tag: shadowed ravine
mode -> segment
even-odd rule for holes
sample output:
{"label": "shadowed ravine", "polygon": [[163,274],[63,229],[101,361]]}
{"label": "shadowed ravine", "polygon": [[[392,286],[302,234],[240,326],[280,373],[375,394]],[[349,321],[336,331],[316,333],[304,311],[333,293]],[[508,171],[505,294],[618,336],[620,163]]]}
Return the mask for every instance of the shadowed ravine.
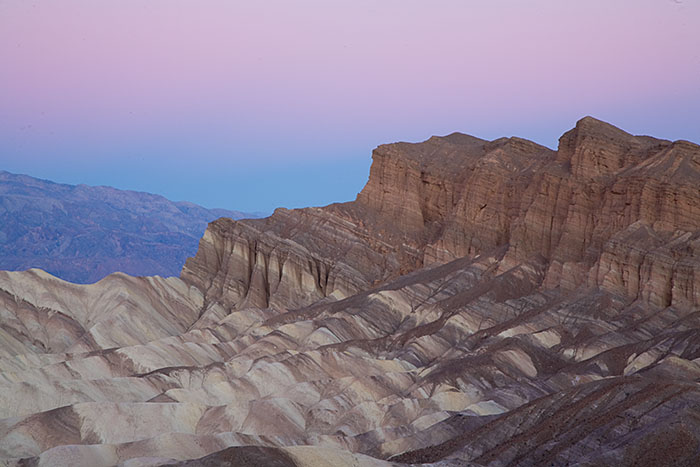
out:
{"label": "shadowed ravine", "polygon": [[0,273],[0,461],[15,465],[250,465],[299,466],[434,463],[438,465],[698,465],[700,448],[700,145],[631,135],[587,116],[561,138],[557,152],[518,137],[487,141],[457,133],[416,144],[398,143],[380,146],[374,152],[370,180],[354,202],[296,210],[279,209],[267,219],[212,221],[179,278],[137,277],[114,274],[93,285],[69,284],[38,270]]}

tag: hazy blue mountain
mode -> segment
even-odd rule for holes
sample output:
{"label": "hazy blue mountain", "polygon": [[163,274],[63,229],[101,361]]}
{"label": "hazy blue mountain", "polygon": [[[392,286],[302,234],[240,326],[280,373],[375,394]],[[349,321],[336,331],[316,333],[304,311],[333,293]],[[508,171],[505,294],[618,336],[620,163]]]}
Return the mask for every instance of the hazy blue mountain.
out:
{"label": "hazy blue mountain", "polygon": [[121,271],[133,275],[178,275],[187,257],[196,253],[199,240],[209,222],[220,217],[243,218],[258,215],[220,209],[208,209],[189,202],[173,202],[159,195],[117,189],[110,187],[60,184],[27,176],[0,171],[0,270],[23,270],[34,267],[40,268],[71,282],[87,283],[94,282],[115,271]]}

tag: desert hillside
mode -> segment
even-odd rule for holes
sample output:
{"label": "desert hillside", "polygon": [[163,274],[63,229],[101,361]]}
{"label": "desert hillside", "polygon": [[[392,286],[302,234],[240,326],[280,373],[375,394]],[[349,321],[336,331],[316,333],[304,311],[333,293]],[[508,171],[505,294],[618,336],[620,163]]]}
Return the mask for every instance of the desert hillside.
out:
{"label": "desert hillside", "polygon": [[240,465],[313,466],[434,464],[443,466],[484,465],[697,465],[700,454],[700,145],[631,134],[587,116],[561,137],[556,151],[517,137],[488,141],[458,133],[421,142],[385,144],[374,150],[369,181],[354,202],[295,210],[279,209],[266,219],[219,219],[209,224],[195,256],[188,259],[179,278],[135,277],[115,273],[92,285],[70,284],[39,270],[0,273],[0,461],[13,465]]}
{"label": "desert hillside", "polygon": [[40,268],[68,281],[80,283],[93,283],[116,271],[137,275],[177,276],[187,257],[196,252],[198,242],[208,223],[220,217],[240,218],[258,215],[220,209],[210,209],[188,202],[173,202],[161,196],[148,193],[116,189],[111,187],[61,184],[28,176],[0,171],[0,270],[25,270],[31,268]]}

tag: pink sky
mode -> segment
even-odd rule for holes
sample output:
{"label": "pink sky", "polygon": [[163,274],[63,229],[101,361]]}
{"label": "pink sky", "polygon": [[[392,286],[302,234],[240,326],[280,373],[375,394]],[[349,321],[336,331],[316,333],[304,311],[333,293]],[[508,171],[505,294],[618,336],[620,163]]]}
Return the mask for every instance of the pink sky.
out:
{"label": "pink sky", "polygon": [[[666,0],[590,1],[287,1],[246,2],[195,0],[64,0],[60,2],[11,0],[0,2],[0,168],[70,182],[101,183],[156,192],[213,206],[248,209],[269,209],[277,205],[317,204],[352,198],[365,181],[372,147],[384,142],[425,139],[431,135],[461,131],[488,138],[518,135],[555,147],[557,137],[585,114],[599,117],[632,132],[700,141],[700,9],[698,2]],[[282,172],[293,164],[302,180],[285,184]],[[273,184],[266,184],[264,175],[271,165],[281,173]],[[261,181],[255,185],[235,179],[243,175]],[[317,192],[308,186],[326,174]],[[216,171],[218,189],[206,177]],[[344,179],[333,173],[343,166]]]}

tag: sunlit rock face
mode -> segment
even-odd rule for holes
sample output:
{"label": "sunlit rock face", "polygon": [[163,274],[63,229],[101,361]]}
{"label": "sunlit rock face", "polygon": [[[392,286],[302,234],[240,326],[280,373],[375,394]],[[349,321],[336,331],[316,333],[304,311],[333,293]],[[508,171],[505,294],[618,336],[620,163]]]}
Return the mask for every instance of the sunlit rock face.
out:
{"label": "sunlit rock face", "polygon": [[395,143],[376,148],[369,181],[355,202],[297,210],[277,210],[270,218],[239,221],[221,219],[210,224],[195,257],[188,259],[180,278],[134,278],[117,273],[91,286],[68,284],[39,271],[0,273],[0,460],[16,465],[399,465],[411,462],[444,465],[695,465],[700,451],[700,146],[631,135],[587,116],[561,138],[557,152],[517,137],[489,141],[457,133],[417,144]]}

